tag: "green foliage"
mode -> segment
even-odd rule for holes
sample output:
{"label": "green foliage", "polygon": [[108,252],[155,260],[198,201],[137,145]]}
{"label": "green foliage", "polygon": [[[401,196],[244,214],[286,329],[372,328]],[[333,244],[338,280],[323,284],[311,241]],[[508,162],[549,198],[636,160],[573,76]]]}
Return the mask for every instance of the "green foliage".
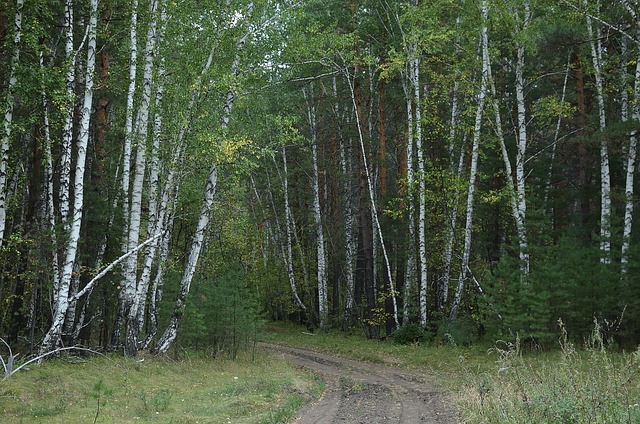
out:
{"label": "green foliage", "polygon": [[391,336],[396,344],[404,345],[413,343],[417,343],[421,341],[424,337],[425,333],[424,329],[418,325],[414,323],[410,323],[401,327],[393,332]]}
{"label": "green foliage", "polygon": [[222,352],[227,353],[231,358],[235,358],[240,350],[245,350],[252,346],[262,325],[262,318],[255,295],[247,286],[247,276],[245,270],[234,268],[222,272],[218,277],[203,278],[194,282],[194,287],[191,295],[193,300],[191,305],[185,312],[183,328],[178,341],[184,346],[210,350],[214,356]]}
{"label": "green foliage", "polygon": [[443,320],[438,327],[437,338],[444,343],[450,344],[454,346],[457,345],[469,346],[476,337],[477,336],[476,323],[469,317],[461,317],[454,321],[450,321],[446,319]]}

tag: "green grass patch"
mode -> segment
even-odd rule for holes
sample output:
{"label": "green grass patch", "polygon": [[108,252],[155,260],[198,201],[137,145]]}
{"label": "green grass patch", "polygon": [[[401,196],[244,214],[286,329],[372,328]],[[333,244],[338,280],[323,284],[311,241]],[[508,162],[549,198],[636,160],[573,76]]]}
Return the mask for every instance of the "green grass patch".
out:
{"label": "green grass patch", "polygon": [[4,423],[134,423],[143,422],[166,423],[285,423],[303,403],[318,396],[322,389],[321,383],[312,375],[304,373],[278,358],[265,353],[257,355],[254,361],[240,355],[236,361],[200,357],[186,357],[177,361],[161,358],[147,357],[142,363],[135,359],[116,357],[99,357],[76,363],[53,360],[17,373],[8,380],[0,382],[0,420]]}
{"label": "green grass patch", "polygon": [[497,358],[495,370],[481,373],[465,372],[466,380],[461,389],[459,398],[464,417],[468,422],[501,423],[640,423],[640,349],[630,353],[614,351],[608,347],[599,331],[597,323],[591,336],[579,350],[571,343],[561,322],[560,350],[552,353],[529,355],[523,355],[518,337],[513,343],[500,342],[492,351],[492,358]]}

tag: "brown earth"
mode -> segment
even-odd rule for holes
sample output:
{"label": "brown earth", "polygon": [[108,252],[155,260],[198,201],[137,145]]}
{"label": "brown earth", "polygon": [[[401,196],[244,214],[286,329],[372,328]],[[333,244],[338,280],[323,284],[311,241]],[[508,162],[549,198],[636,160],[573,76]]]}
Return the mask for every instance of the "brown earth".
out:
{"label": "brown earth", "polygon": [[459,423],[455,411],[446,401],[444,392],[428,382],[430,376],[417,372],[376,364],[352,360],[316,352],[312,350],[262,343],[263,348],[281,354],[286,360],[315,373],[327,384],[321,398],[302,408],[294,422],[298,424],[353,423],[371,424],[376,423]]}

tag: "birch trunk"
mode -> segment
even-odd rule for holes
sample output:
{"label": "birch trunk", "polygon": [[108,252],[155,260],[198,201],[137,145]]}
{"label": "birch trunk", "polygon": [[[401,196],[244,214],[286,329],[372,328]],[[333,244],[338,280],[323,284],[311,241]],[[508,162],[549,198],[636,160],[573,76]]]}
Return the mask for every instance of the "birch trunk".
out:
{"label": "birch trunk", "polygon": [[65,54],[67,70],[65,78],[66,96],[66,105],[65,118],[62,135],[60,163],[59,192],[59,204],[60,218],[67,233],[69,229],[68,219],[70,206],[71,162],[73,137],[73,123],[75,108],[75,94],[74,90],[75,82],[76,54],[74,54],[73,16],[73,0],[66,0],[64,14],[65,44]]}
{"label": "birch trunk", "polygon": [[[516,92],[518,112],[518,150],[517,159],[518,163],[516,173],[517,187],[513,181],[513,171],[503,132],[499,105],[489,59],[488,58],[487,71],[487,80],[488,78],[492,97],[492,101],[495,117],[495,130],[500,143],[503,161],[505,169],[507,189],[509,193],[509,200],[518,236],[520,265],[523,281],[526,280],[529,270],[529,260],[525,222],[526,207],[524,189],[524,150],[526,147],[526,128],[520,128],[520,124],[526,126],[524,115],[524,102],[522,86],[518,87],[522,82],[516,81]],[[524,137],[524,143],[520,145],[521,137]],[[485,53],[488,57],[488,49]]]}
{"label": "birch trunk", "polygon": [[356,124],[358,132],[359,142],[369,195],[369,199],[371,203],[371,207],[377,212],[372,215],[376,222],[376,226],[386,267],[387,277],[390,283],[390,288],[393,307],[393,316],[396,327],[400,327],[398,316],[397,299],[397,295],[394,281],[392,276],[392,272],[383,236],[378,217],[374,192],[373,185],[371,180],[364,141],[364,137],[362,129],[362,125],[358,111],[354,83],[348,73],[346,73],[347,80],[349,87],[355,115]]}
{"label": "birch trunk", "polygon": [[422,142],[421,109],[420,86],[419,70],[420,64],[417,49],[417,44],[412,49],[416,57],[412,58],[411,63],[411,72],[413,91],[413,97],[415,105],[415,141],[417,153],[419,188],[418,244],[419,246],[420,271],[420,289],[419,293],[420,313],[420,324],[422,327],[426,326],[427,320],[427,262],[425,233],[426,229],[426,187],[425,162]]}
{"label": "birch trunk", "polygon": [[[128,225],[129,233],[126,252],[134,249],[139,243],[140,230],[142,215],[142,200],[147,158],[147,135],[152,93],[154,61],[157,39],[158,7],[163,8],[157,0],[152,0],[149,5],[150,20],[146,38],[143,79],[142,96],[136,120],[136,126],[133,139],[136,144],[136,160],[134,177],[132,182],[131,205]],[[140,306],[144,307],[144,300],[140,298],[147,293],[143,287],[137,287],[137,270],[138,255],[136,253],[129,256],[127,260],[125,280],[125,305],[124,312],[127,313],[125,353],[130,356],[137,355],[138,346],[137,345],[140,329],[137,317]]]}
{"label": "birch trunk", "polygon": [[600,39],[600,31],[593,29],[591,17],[587,14],[587,31],[590,42],[592,60],[596,85],[596,95],[598,103],[599,131],[601,137],[600,144],[601,197],[600,236],[601,263],[607,264],[611,262],[610,249],[611,251],[611,183],[609,157],[607,140],[604,136],[604,132],[606,125],[602,68],[602,57],[603,51]]}
{"label": "birch trunk", "polygon": [[[129,202],[130,196],[130,180],[131,158],[133,147],[133,121],[137,74],[137,58],[138,54],[137,45],[137,36],[138,0],[132,0],[129,39],[130,58],[129,69],[129,83],[128,87],[125,114],[124,142],[123,148],[121,190],[122,208],[122,215],[124,219],[124,224],[121,251],[127,251],[129,234],[130,206]],[[132,295],[131,290],[127,288],[126,278],[132,272],[128,267],[128,261],[123,263],[122,270],[125,280],[122,284],[123,288],[119,294],[119,306],[112,336],[112,343],[115,347],[120,344],[120,337],[122,326],[126,313],[128,298]]]}
{"label": "birch trunk", "polygon": [[83,213],[84,191],[84,179],[87,149],[89,138],[90,120],[93,98],[93,84],[96,59],[96,34],[98,7],[98,0],[90,0],[90,13],[88,27],[88,40],[85,85],[85,90],[83,104],[81,111],[80,126],[78,137],[76,163],[74,179],[74,191],[73,214],[70,231],[67,243],[66,254],[62,269],[61,280],[58,290],[55,294],[55,307],[51,326],[44,338],[40,349],[41,353],[49,352],[57,347],[60,341],[62,328],[69,303],[69,292],[73,268],[75,264]]}
{"label": "birch trunk", "polygon": [[304,96],[307,103],[307,116],[311,134],[311,141],[313,168],[313,178],[312,185],[314,197],[313,205],[314,219],[316,230],[317,264],[318,304],[319,308],[319,327],[323,330],[327,330],[329,315],[327,285],[326,259],[320,200],[320,189],[317,147],[316,112],[313,97],[313,85],[310,86],[310,92],[303,90]]}
{"label": "birch trunk", "polygon": [[[177,330],[186,305],[186,300],[202,247],[205,233],[209,222],[209,214],[217,186],[218,165],[214,162],[210,169],[205,188],[204,199],[196,229],[192,242],[190,252],[182,278],[180,288],[175,303],[174,310],[167,327],[154,349],[155,354],[162,354],[166,352],[177,336]],[[231,113],[236,96],[235,87],[232,86],[227,92],[226,100],[223,109],[220,128],[224,133],[228,127]],[[236,41],[236,55],[230,69],[230,74],[233,80],[237,77],[241,51],[251,32],[247,32]],[[253,3],[249,3],[244,19],[249,20],[253,10]]]}
{"label": "birch trunk", "polygon": [[[625,198],[625,209],[623,235],[621,250],[621,274],[624,279],[628,275],[629,252],[633,219],[634,205],[634,185],[637,151],[638,131],[634,128],[629,137],[629,145],[627,149],[626,165]],[[636,123],[640,122],[640,56],[636,60],[633,96],[632,119]],[[627,116],[623,116],[623,121],[627,120]],[[628,113],[625,107],[625,115]]]}
{"label": "birch trunk", "polygon": [[[457,223],[457,216],[460,191],[457,184],[456,185],[451,213],[449,221],[447,241],[445,247],[443,272],[438,293],[437,308],[440,313],[444,312],[448,299],[450,273]],[[459,83],[457,78],[453,86],[452,95],[450,125],[449,134],[449,146],[450,168],[453,173],[454,170],[454,159],[455,143],[459,114],[458,107],[459,109],[458,101]],[[464,141],[462,141],[457,170],[455,175],[459,180],[464,164],[465,150]],[[459,43],[456,43],[456,58],[459,54]],[[460,18],[456,18],[456,29],[460,22]]]}
{"label": "birch trunk", "polygon": [[17,83],[17,67],[19,62],[20,52],[20,45],[22,29],[22,12],[24,4],[24,0],[17,0],[14,21],[14,29],[13,48],[7,86],[3,122],[3,130],[2,139],[0,143],[0,247],[2,247],[6,223],[7,213],[7,188],[8,160],[13,121],[14,99],[13,94],[14,88]]}
{"label": "birch trunk", "polygon": [[[449,283],[451,268],[457,225],[458,210],[461,191],[457,184],[456,187],[453,200],[453,206],[449,223],[447,243],[445,247],[443,279],[439,299],[439,308],[440,312],[444,312],[446,306],[448,301]],[[461,146],[458,162],[457,169],[455,174],[458,179],[462,179],[462,172],[464,167],[466,152],[465,146],[466,142],[466,133]]]}
{"label": "birch trunk", "polygon": [[481,9],[482,13],[483,25],[481,31],[482,67],[481,86],[478,95],[478,106],[475,118],[470,167],[469,181],[469,185],[467,197],[467,213],[466,218],[464,243],[462,261],[455,294],[450,313],[449,318],[452,322],[457,319],[458,312],[461,302],[464,285],[468,275],[472,237],[473,207],[479,152],[479,145],[481,133],[483,115],[489,68],[488,45],[487,25],[488,13],[487,0],[482,0]]}
{"label": "birch trunk", "polygon": [[[345,218],[345,270],[346,290],[343,323],[343,328],[348,329],[351,325],[351,318],[355,304],[355,279],[356,243],[354,235],[354,227],[356,223],[355,212],[353,202],[353,194],[351,184],[351,176],[353,172],[353,167],[351,155],[349,153],[349,148],[339,125],[336,125],[340,138],[339,145],[339,155],[340,169],[343,175],[342,182],[343,182],[342,189],[344,198]],[[341,122],[341,117],[339,111],[337,81],[335,75],[332,79],[332,94],[334,99],[333,112],[336,122]]]}
{"label": "birch trunk", "polygon": [[283,144],[282,148],[283,164],[283,180],[282,178],[284,200],[285,216],[286,246],[286,257],[283,251],[283,258],[284,258],[290,285],[294,298],[299,307],[304,311],[305,315],[308,314],[307,308],[300,298],[297,289],[296,284],[295,273],[293,268],[292,241],[292,232],[291,223],[293,220],[289,201],[288,178],[288,168],[286,152],[286,148]]}
{"label": "birch trunk", "polygon": [[[49,227],[51,234],[52,253],[51,257],[52,261],[52,274],[53,287],[55,288],[59,282],[60,266],[57,251],[58,242],[55,230],[56,226],[56,221],[54,199],[54,182],[53,159],[51,146],[52,146],[50,130],[49,109],[49,102],[46,95],[45,82],[43,78],[41,90],[42,104],[44,113],[43,118],[44,135],[42,148],[44,157],[44,183],[45,185],[43,207],[44,211],[43,215]],[[40,67],[43,77],[45,76],[44,59],[42,51],[40,54]]]}
{"label": "birch trunk", "polygon": [[[517,43],[517,57],[515,73],[516,79],[515,89],[516,87],[518,131],[517,153],[516,160],[516,209],[514,217],[516,221],[516,225],[519,242],[519,251],[521,270],[525,281],[530,271],[530,263],[528,249],[528,240],[526,228],[526,221],[525,162],[526,158],[527,138],[526,110],[524,96],[524,79],[523,75],[525,62],[525,46],[520,42]],[[522,30],[526,30],[531,19],[531,15],[529,3],[525,2],[525,12]],[[494,94],[494,102],[496,101]]]}
{"label": "birch trunk", "polygon": [[407,124],[407,144],[406,148],[407,160],[407,179],[406,186],[408,218],[408,237],[409,243],[407,251],[407,259],[403,298],[403,325],[408,325],[410,316],[410,309],[413,285],[416,274],[415,241],[415,215],[413,189],[414,179],[413,157],[414,153],[413,98],[411,88],[410,73],[408,71],[407,74],[403,79],[403,87],[405,94],[406,102]]}

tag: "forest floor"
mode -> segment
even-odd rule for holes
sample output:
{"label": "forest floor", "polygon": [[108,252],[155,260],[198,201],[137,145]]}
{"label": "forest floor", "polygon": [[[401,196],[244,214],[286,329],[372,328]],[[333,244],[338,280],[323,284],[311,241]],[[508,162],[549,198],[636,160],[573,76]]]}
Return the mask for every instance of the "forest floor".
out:
{"label": "forest floor", "polygon": [[281,354],[286,360],[315,373],[325,382],[325,389],[320,399],[307,405],[300,410],[294,423],[300,424],[359,423],[455,423],[459,421],[454,409],[447,401],[444,392],[432,383],[433,377],[419,371],[410,371],[395,367],[344,358],[318,352],[313,350],[266,343],[260,343],[262,348],[272,352]]}

